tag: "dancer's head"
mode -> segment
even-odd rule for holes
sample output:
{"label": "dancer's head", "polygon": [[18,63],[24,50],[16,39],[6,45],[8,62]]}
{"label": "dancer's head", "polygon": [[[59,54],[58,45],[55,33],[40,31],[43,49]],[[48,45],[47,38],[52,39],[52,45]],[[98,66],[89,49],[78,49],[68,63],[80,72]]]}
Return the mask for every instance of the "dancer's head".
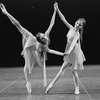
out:
{"label": "dancer's head", "polygon": [[84,24],[85,26],[86,20],[84,18],[80,18],[75,22],[75,26],[76,30],[81,29],[79,28],[83,28]]}
{"label": "dancer's head", "polygon": [[80,18],[75,22],[75,27],[77,32],[78,30],[80,34],[80,38],[82,42],[82,40],[83,28],[84,24],[85,26],[86,20],[84,18]]}
{"label": "dancer's head", "polygon": [[45,34],[38,32],[40,33],[37,33],[36,37],[38,42],[39,42],[44,45],[45,45],[49,43],[49,39],[48,38]]}

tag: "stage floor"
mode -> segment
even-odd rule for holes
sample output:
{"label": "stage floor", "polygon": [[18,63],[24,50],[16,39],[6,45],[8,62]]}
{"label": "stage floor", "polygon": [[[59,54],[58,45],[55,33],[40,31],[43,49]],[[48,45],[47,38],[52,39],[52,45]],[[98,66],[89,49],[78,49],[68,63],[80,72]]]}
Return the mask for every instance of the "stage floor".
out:
{"label": "stage floor", "polygon": [[[81,84],[80,85],[80,93],[79,95],[75,95],[74,92],[74,86],[73,79],[70,68],[69,68],[66,70],[64,75],[60,79],[54,86],[50,91],[48,94],[46,94],[44,93],[46,88],[43,87],[43,75],[42,68],[35,68],[30,76],[30,77],[32,84],[32,93],[30,94],[27,93],[25,85],[25,79],[22,66],[21,68],[0,68],[0,100],[100,100],[100,65],[93,65],[89,66],[85,66],[85,70],[83,71],[78,71],[78,72],[80,79],[80,80],[85,88],[85,89],[83,88]],[[47,72],[48,84],[50,83],[57,73],[59,71],[60,67],[61,66],[53,66],[51,67],[47,67]],[[11,85],[9,87],[9,84],[13,84]],[[20,79],[18,80],[17,79],[20,77]],[[13,81],[17,80],[16,82]]]}

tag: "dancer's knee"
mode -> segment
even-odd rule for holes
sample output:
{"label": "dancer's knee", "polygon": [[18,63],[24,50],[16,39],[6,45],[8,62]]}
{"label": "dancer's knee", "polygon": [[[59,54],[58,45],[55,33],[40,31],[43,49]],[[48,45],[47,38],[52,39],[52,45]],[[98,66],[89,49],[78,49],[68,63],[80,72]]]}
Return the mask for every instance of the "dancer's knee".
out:
{"label": "dancer's knee", "polygon": [[73,76],[74,74],[75,76],[75,71],[74,70],[71,71]]}
{"label": "dancer's knee", "polygon": [[25,66],[23,70],[24,70],[24,73],[27,73],[28,69],[26,66]]}
{"label": "dancer's knee", "polygon": [[74,77],[78,77],[78,74],[76,70],[73,70],[72,73]]}

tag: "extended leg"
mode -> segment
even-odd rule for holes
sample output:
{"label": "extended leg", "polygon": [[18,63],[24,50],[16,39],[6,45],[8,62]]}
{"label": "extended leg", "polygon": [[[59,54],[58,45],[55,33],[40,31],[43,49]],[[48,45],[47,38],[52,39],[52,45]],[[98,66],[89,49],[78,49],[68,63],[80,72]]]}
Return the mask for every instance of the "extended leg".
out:
{"label": "extended leg", "polygon": [[76,70],[73,70],[73,72],[72,70],[73,78],[75,86],[75,94],[79,94],[79,79],[78,74]]}
{"label": "extended leg", "polygon": [[62,66],[60,70],[54,79],[49,85],[46,90],[45,93],[49,92],[50,89],[54,87],[53,86],[59,79],[63,74],[66,69],[70,64],[71,63],[68,63],[65,61]]}
{"label": "extended leg", "polygon": [[[9,19],[12,23],[12,24],[16,26],[19,31],[24,37],[25,38],[27,38],[27,36],[33,36],[33,35],[20,24],[19,21],[18,21],[6,10],[5,6],[1,3],[0,4],[0,8],[2,11]],[[36,37],[34,37],[34,38],[35,38]]]}

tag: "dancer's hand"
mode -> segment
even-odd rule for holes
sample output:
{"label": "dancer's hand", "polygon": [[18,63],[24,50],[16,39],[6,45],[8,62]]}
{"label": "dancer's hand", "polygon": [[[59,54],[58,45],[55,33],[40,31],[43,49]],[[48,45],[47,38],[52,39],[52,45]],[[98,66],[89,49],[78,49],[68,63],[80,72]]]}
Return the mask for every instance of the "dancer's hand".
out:
{"label": "dancer's hand", "polygon": [[0,7],[3,13],[6,14],[7,12],[6,8],[5,7],[2,3],[0,3]]}
{"label": "dancer's hand", "polygon": [[63,53],[63,56],[66,56],[66,53]]}
{"label": "dancer's hand", "polygon": [[56,2],[55,1],[54,6],[55,12],[57,9],[58,3]]}
{"label": "dancer's hand", "polygon": [[69,51],[68,51],[64,53],[64,56],[67,56],[69,53]]}
{"label": "dancer's hand", "polygon": [[67,56],[68,54],[65,53],[67,52],[63,53],[63,56]]}
{"label": "dancer's hand", "polygon": [[55,1],[54,5],[56,8],[57,10],[58,8],[58,3],[56,2]]}

